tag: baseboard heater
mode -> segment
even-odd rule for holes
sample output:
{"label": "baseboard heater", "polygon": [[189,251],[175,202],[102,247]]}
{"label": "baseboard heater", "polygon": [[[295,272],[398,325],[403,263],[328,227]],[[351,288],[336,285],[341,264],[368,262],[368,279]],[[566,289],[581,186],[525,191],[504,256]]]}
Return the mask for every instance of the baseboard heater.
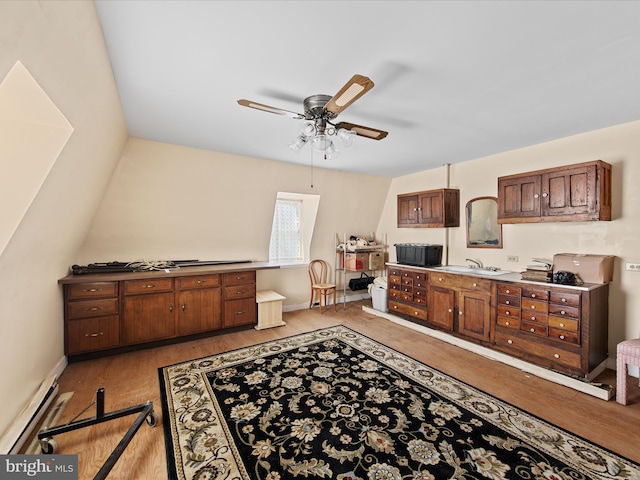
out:
{"label": "baseboard heater", "polygon": [[8,428],[0,440],[0,454],[17,454],[28,439],[58,394],[57,376],[53,375],[48,378],[43,382],[30,402],[20,413],[16,419]]}

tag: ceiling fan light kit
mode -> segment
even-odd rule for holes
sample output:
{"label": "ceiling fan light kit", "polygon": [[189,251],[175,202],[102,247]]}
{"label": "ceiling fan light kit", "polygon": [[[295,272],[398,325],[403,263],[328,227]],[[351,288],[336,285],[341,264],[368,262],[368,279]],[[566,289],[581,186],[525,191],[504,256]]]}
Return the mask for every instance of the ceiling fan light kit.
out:
{"label": "ceiling fan light kit", "polygon": [[306,120],[301,129],[301,133],[288,147],[298,154],[307,143],[311,143],[312,149],[323,153],[325,159],[334,158],[339,154],[331,137],[339,137],[346,148],[353,143],[356,136],[360,136],[371,139],[380,140],[386,137],[389,132],[346,122],[341,122],[336,125],[330,122],[340,113],[372,88],[375,84],[367,77],[356,74],[332,97],[328,95],[318,94],[307,97],[303,102],[304,114],[293,112],[243,99],[237,100],[240,105],[276,114],[289,116],[293,118]]}

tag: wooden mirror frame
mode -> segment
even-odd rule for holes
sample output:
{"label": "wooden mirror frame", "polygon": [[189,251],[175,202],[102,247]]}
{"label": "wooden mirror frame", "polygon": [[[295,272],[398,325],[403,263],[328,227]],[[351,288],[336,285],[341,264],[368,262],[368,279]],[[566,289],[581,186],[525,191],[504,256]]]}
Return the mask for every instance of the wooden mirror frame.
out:
{"label": "wooden mirror frame", "polygon": [[[496,197],[486,196],[484,197],[477,197],[468,201],[465,207],[466,219],[466,228],[467,248],[502,248],[502,225],[497,222],[497,209],[498,205]],[[489,222],[488,229],[489,233],[495,232],[496,235],[488,236],[482,241],[476,241],[471,239],[470,231],[472,227],[473,213],[473,203],[483,200],[492,200],[495,204],[495,218],[492,214],[484,223]]]}

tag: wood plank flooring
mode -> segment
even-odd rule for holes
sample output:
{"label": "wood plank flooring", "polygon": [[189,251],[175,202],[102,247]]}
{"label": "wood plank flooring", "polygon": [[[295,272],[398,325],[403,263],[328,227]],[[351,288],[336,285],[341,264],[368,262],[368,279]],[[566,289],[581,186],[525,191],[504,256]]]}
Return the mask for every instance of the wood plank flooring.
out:
{"label": "wood plank flooring", "polygon": [[[259,331],[252,328],[238,332],[215,335],[204,339],[70,364],[59,379],[60,393],[71,391],[75,393],[59,423],[63,424],[70,421],[95,399],[96,389],[105,387],[105,413],[151,400],[160,419],[157,427],[142,426],[110,474],[108,479],[166,479],[167,475],[158,375],[157,371],[160,367],[233,349],[330,326],[342,324],[552,423],[640,463],[640,391],[636,379],[629,378],[629,406],[622,406],[612,400],[607,402],[542,379],[406,328],[362,311],[362,305],[372,306],[370,300],[348,304],[346,308],[326,309],[321,315],[316,309],[284,313],[283,318],[288,325]],[[134,420],[132,416],[60,435],[55,438],[60,447],[57,453],[79,454],[79,479],[92,479]],[[606,371],[596,380],[615,385],[615,371]],[[93,406],[79,418],[87,418],[96,414]]]}

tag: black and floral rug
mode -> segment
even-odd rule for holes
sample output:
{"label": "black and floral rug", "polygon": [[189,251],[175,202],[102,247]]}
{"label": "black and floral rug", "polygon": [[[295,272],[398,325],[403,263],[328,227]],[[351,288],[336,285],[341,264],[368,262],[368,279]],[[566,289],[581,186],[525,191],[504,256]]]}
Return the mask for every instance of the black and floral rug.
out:
{"label": "black and floral rug", "polygon": [[366,480],[515,479],[539,480],[614,479],[640,479],[639,465],[534,417],[348,328],[337,326],[161,368],[159,372],[169,475],[171,479],[256,479],[273,480],[296,479]]}

